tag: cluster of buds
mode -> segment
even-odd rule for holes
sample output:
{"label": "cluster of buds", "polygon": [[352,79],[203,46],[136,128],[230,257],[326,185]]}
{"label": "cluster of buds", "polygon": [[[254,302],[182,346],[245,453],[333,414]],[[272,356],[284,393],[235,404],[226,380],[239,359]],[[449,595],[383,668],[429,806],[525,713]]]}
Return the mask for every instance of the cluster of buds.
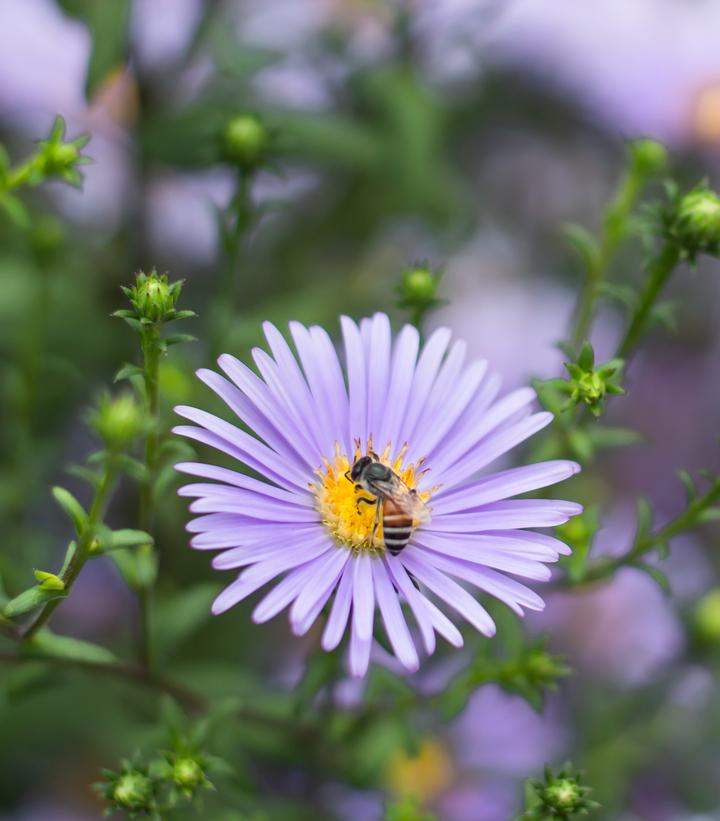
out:
{"label": "cluster of buds", "polygon": [[707,254],[720,257],[720,197],[704,184],[698,186],[682,195],[673,188],[669,188],[669,204],[662,209],[661,214],[662,231],[667,241],[676,244],[684,255],[690,262],[694,262],[699,254]]}
{"label": "cluster of buds", "polygon": [[554,774],[550,767],[545,768],[544,779],[529,779],[526,800],[527,810],[523,816],[524,819],[536,818],[549,820],[568,821],[579,816],[583,816],[599,806],[596,802],[590,799],[591,788],[581,783],[581,775],[573,770],[571,764],[567,764]]}
{"label": "cluster of buds", "polygon": [[222,153],[226,160],[246,173],[257,169],[267,157],[270,150],[271,142],[269,131],[258,117],[253,114],[241,114],[230,119],[226,125],[222,134]]}
{"label": "cluster of buds", "polygon": [[121,811],[131,818],[137,817],[155,819],[165,818],[167,812],[183,804],[196,802],[202,791],[215,789],[206,774],[207,763],[203,755],[186,750],[166,754],[145,764],[123,761],[119,773],[103,769],[104,780],[94,786],[108,805],[108,813]]}
{"label": "cluster of buds", "polygon": [[421,263],[404,270],[398,289],[398,305],[409,312],[413,321],[417,324],[428,310],[442,303],[437,294],[443,271],[432,268],[428,263]]}

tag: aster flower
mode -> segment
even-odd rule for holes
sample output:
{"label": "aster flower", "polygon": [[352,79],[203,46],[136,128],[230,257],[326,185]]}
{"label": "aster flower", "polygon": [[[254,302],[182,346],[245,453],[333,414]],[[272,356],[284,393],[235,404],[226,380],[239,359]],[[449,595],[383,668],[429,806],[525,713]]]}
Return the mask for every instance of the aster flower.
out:
{"label": "aster flower", "polygon": [[[580,469],[571,461],[549,461],[480,476],[485,467],[550,423],[552,414],[530,412],[536,394],[526,387],[495,401],[500,381],[487,373],[486,362],[465,363],[465,343],[452,340],[449,329],[437,329],[422,347],[417,329],[406,325],[393,342],[388,316],[378,314],[357,324],[344,316],[341,321],[346,363],[344,370],[329,336],[322,328],[289,323],[297,356],[273,324],[263,326],[270,351],[252,350],[259,375],[229,354],[217,360],[228,378],[204,368],[197,374],[227,405],[252,433],[199,409],[182,406],[175,410],[194,424],[175,427],[175,432],[228,454],[262,478],[207,464],[181,462],[176,469],[207,481],[185,485],[179,494],[195,498],[189,509],[198,516],[189,522],[193,548],[222,551],[212,561],[217,570],[243,570],[214,602],[213,613],[220,614],[271,582],[280,579],[255,607],[252,619],[262,623],[289,606],[291,627],[298,636],[306,633],[329,603],[321,644],[328,652],[339,645],[349,624],[349,665],[353,675],[363,675],[368,667],[377,605],[392,650],[408,671],[419,668],[418,652],[401,604],[407,604],[428,655],[435,650],[436,632],[455,646],[462,646],[462,633],[438,605],[449,607],[487,637],[495,633],[493,620],[468,587],[498,598],[516,612],[543,609],[542,598],[512,576],[545,581],[551,574],[545,564],[570,551],[560,540],[525,528],[556,526],[581,511],[578,504],[555,500],[507,498],[559,482]],[[376,448],[379,459],[425,502],[431,517],[416,526],[406,547],[394,556],[384,547],[382,521],[375,530],[375,505],[357,503],[362,494],[347,474],[356,459]]]}

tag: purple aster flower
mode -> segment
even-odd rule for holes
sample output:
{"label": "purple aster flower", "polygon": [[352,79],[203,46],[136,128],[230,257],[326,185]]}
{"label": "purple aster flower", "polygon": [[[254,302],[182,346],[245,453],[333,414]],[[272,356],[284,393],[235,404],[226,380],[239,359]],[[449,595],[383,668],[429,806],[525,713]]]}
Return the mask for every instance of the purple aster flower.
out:
{"label": "purple aster flower", "polygon": [[[195,425],[176,427],[175,432],[225,452],[264,478],[257,479],[230,469],[197,463],[178,464],[179,471],[212,481],[186,485],[179,494],[195,498],[189,509],[198,516],[188,524],[194,548],[223,551],[213,561],[214,568],[244,570],[214,601],[213,613],[220,614],[274,580],[281,579],[254,608],[253,620],[264,623],[289,605],[292,630],[299,635],[306,633],[330,602],[321,645],[327,652],[339,646],[349,622],[351,673],[363,676],[369,664],[376,604],[394,654],[409,671],[419,668],[418,652],[400,603],[408,605],[428,655],[434,651],[437,632],[454,646],[462,646],[461,632],[435,602],[448,606],[486,636],[495,634],[494,622],[466,585],[495,597],[517,612],[543,609],[542,599],[513,576],[544,581],[551,575],[545,564],[570,551],[560,540],[525,528],[557,526],[582,510],[575,502],[507,498],[559,482],[579,470],[573,461],[551,461],[478,476],[490,463],[550,423],[552,414],[530,412],[536,394],[526,387],[495,401],[500,381],[488,375],[485,361],[464,365],[465,347],[445,328],[436,330],[422,347],[416,328],[406,325],[393,342],[388,316],[378,314],[357,324],[344,316],[341,321],[345,352],[345,371],[325,330],[289,323],[297,356],[274,325],[263,326],[271,353],[256,348],[252,353],[259,375],[228,354],[217,361],[229,379],[203,368],[198,375],[237,415],[252,434],[204,411],[183,406],[175,410]],[[429,514],[415,520],[409,544],[394,556],[385,546],[382,517],[376,522],[376,504],[358,502],[368,494],[349,478],[353,463],[366,454],[390,469],[409,495],[423,500]]]}

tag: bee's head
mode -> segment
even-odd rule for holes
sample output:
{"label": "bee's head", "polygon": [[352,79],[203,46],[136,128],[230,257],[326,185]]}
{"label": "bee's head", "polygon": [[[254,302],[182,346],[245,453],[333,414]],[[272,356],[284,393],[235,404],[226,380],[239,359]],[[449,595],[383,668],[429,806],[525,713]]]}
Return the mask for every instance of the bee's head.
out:
{"label": "bee's head", "polygon": [[350,473],[351,479],[355,482],[357,482],[365,469],[374,461],[368,456],[362,456],[354,462]]}

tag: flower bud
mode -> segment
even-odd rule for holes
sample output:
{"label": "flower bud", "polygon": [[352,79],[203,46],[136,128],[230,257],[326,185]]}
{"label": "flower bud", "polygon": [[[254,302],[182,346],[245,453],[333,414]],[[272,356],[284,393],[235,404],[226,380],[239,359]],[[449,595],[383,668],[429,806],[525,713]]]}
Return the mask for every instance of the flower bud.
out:
{"label": "flower bud", "polygon": [[436,297],[438,282],[438,278],[432,270],[425,266],[419,266],[405,271],[403,274],[401,287],[403,299],[409,304],[418,305],[429,305],[433,303]]}
{"label": "flower bud", "polygon": [[685,249],[692,258],[698,253],[707,253],[715,255],[720,254],[720,197],[714,192],[706,188],[702,187],[690,191],[682,197],[677,205],[671,229],[675,238]]}
{"label": "flower bud", "polygon": [[88,143],[89,137],[83,136],[65,143],[65,123],[61,117],[56,117],[48,139],[41,142],[39,152],[32,162],[31,181],[36,184],[46,178],[60,178],[73,185],[78,186],[82,180],[77,166],[90,162],[89,158],[82,155],[80,150]]}
{"label": "flower bud", "polygon": [[244,114],[235,117],[228,122],[223,133],[223,145],[225,156],[230,161],[246,171],[258,166],[264,157],[269,147],[269,135],[264,125],[256,116],[249,114]]}
{"label": "flower bud", "polygon": [[175,760],[173,767],[172,776],[175,783],[184,790],[192,790],[205,784],[206,779],[204,771],[199,762],[193,758],[189,757],[180,757]]}
{"label": "flower bud", "polygon": [[696,607],[693,618],[694,626],[697,634],[700,639],[710,644],[720,644],[720,588],[716,588],[705,594]]}
{"label": "flower bud", "polygon": [[581,783],[579,774],[574,773],[571,765],[566,765],[555,775],[549,767],[545,767],[544,780],[530,779],[530,784],[534,793],[532,806],[526,816],[547,819],[569,819],[578,814],[586,815],[588,811],[597,807],[597,803],[589,799],[591,789]]}
{"label": "flower bud", "polygon": [[667,149],[660,143],[650,139],[641,139],[631,142],[629,148],[633,170],[639,175],[646,178],[656,176],[662,173],[667,166],[668,160]]}
{"label": "flower bud", "polygon": [[113,787],[111,797],[118,807],[133,811],[150,809],[153,802],[153,784],[147,776],[137,770],[131,770],[121,774]]}
{"label": "flower bud", "polygon": [[169,318],[174,310],[181,286],[181,282],[170,283],[166,274],[158,276],[157,272],[154,270],[148,275],[141,271],[136,276],[136,282],[134,287],[128,290],[130,299],[140,318],[153,322],[160,322]]}
{"label": "flower bud", "polygon": [[105,394],[101,397],[97,410],[92,414],[90,420],[91,424],[110,450],[120,451],[130,445],[145,430],[146,422],[142,409],[132,394],[125,392],[115,397]]}

